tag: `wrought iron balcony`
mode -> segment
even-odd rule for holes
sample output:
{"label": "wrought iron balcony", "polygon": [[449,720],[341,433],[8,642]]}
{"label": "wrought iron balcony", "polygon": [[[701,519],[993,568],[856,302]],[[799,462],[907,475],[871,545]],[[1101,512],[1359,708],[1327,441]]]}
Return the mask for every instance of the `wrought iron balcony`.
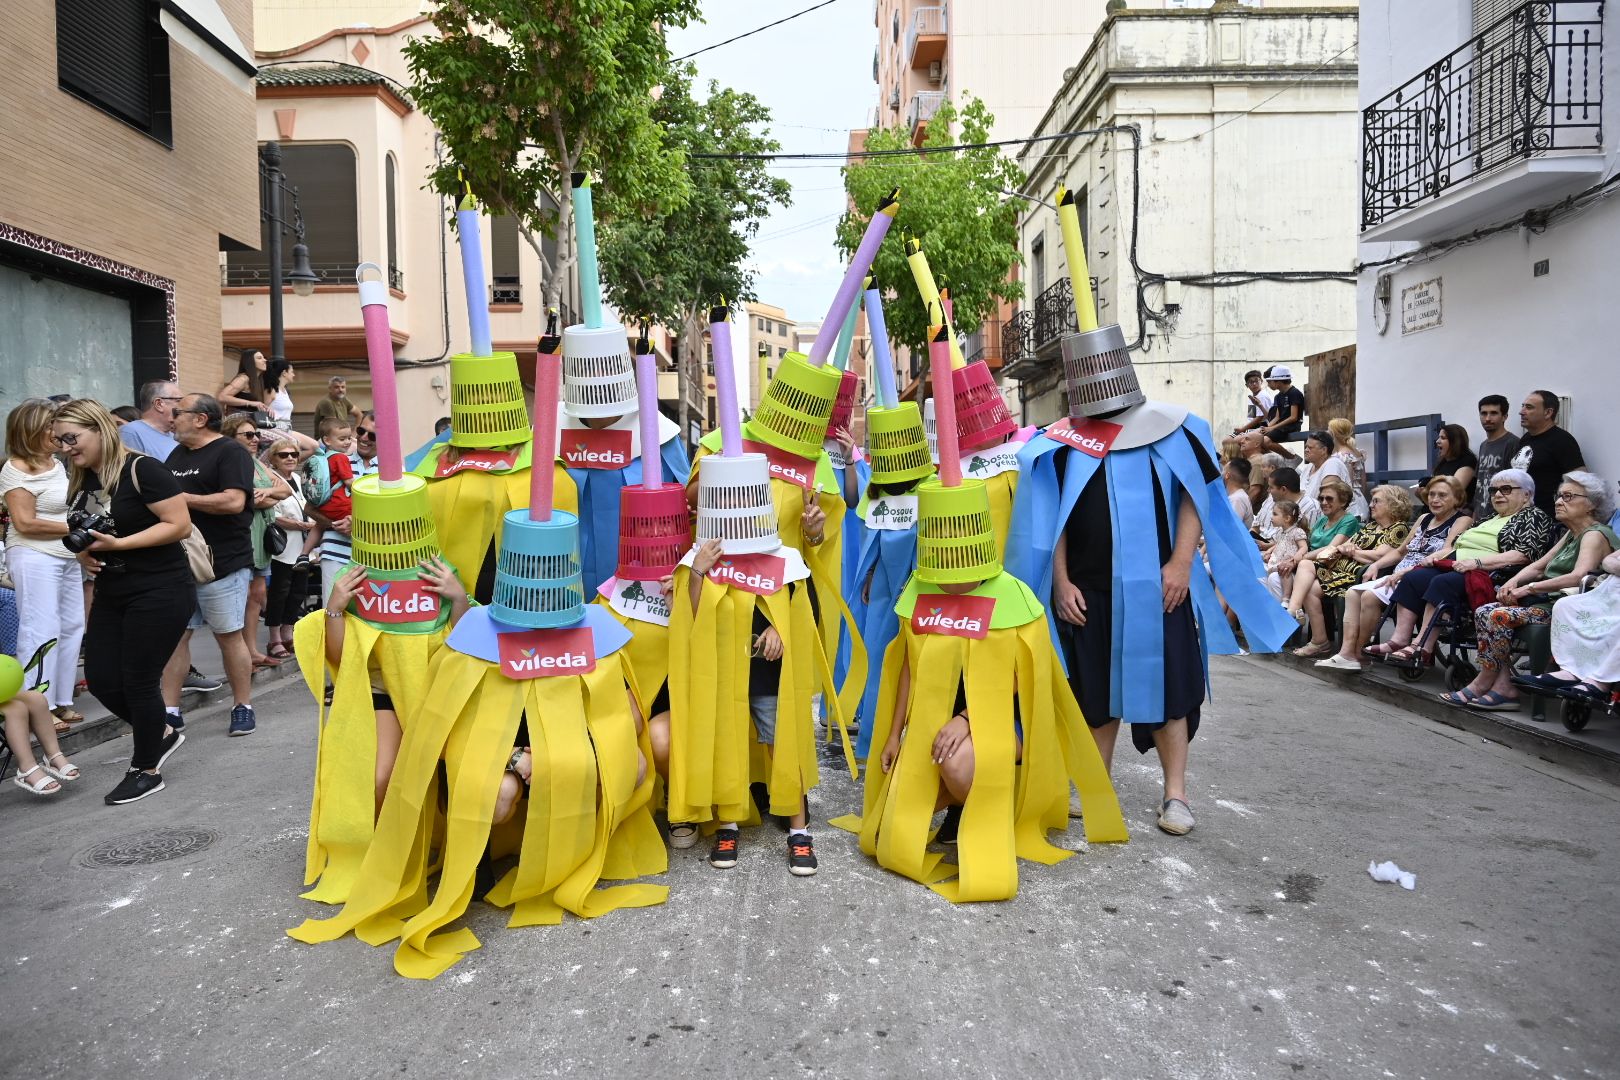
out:
{"label": "wrought iron balcony", "polygon": [[1034,359],[1033,330],[1035,319],[1033,311],[1020,310],[1004,323],[1001,330],[1001,345],[1004,373],[1014,377],[1019,366]]}
{"label": "wrought iron balcony", "polygon": [[1363,231],[1515,163],[1564,154],[1595,154],[1602,151],[1602,96],[1603,0],[1529,0],[1363,111]]}
{"label": "wrought iron balcony", "polygon": [[1036,297],[1034,304],[1034,319],[1032,335],[1033,348],[1038,353],[1056,345],[1064,335],[1077,332],[1078,328],[1074,308],[1074,301],[1071,283],[1067,276],[1063,276]]}
{"label": "wrought iron balcony", "polygon": [[940,59],[943,55],[947,30],[947,19],[946,8],[942,5],[916,7],[906,32],[905,53],[908,68],[916,68]]}
{"label": "wrought iron balcony", "polygon": [[506,282],[499,282],[490,284],[490,305],[522,305],[522,289],[520,283]]}

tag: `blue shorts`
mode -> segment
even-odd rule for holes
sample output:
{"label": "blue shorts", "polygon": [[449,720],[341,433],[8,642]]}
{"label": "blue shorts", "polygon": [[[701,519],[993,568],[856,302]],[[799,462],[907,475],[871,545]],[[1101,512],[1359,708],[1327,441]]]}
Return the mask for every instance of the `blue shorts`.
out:
{"label": "blue shorts", "polygon": [[769,746],[774,745],[778,708],[778,698],[774,696],[749,696],[750,711],[760,744]]}
{"label": "blue shorts", "polygon": [[196,585],[197,604],[187,629],[195,630],[207,626],[216,636],[240,632],[245,624],[245,610],[253,568],[244,567],[212,582]]}

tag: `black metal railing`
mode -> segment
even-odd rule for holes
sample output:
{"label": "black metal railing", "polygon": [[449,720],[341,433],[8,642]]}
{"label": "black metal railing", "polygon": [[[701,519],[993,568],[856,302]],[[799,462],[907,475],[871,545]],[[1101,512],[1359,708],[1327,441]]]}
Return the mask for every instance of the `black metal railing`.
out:
{"label": "black metal railing", "polygon": [[1529,0],[1363,111],[1363,229],[1372,228],[1392,216],[1503,165],[1557,151],[1596,151],[1602,148],[1602,0]]}
{"label": "black metal railing", "polygon": [[1077,331],[1072,286],[1067,276],[1063,276],[1036,297],[1034,304],[1034,320],[1032,336],[1033,349],[1039,351],[1056,342],[1063,336]]}
{"label": "black metal railing", "polygon": [[[222,285],[230,287],[269,287],[269,265],[228,265],[222,277]],[[352,262],[311,262],[311,268],[320,279],[320,285],[355,285],[356,264]],[[285,267],[284,274],[291,268]]]}
{"label": "black metal railing", "polygon": [[1033,358],[1035,352],[1033,343],[1034,313],[1026,310],[1020,310],[1003,324],[1001,332],[1002,355],[1004,367],[1009,368],[1027,359]]}
{"label": "black metal railing", "polygon": [[522,305],[522,288],[520,283],[500,282],[489,285],[490,297],[489,301],[490,305]]}
{"label": "black metal railing", "polygon": [[387,272],[388,283],[391,288],[403,292],[404,290],[404,283],[403,272],[396,266],[389,266]]}

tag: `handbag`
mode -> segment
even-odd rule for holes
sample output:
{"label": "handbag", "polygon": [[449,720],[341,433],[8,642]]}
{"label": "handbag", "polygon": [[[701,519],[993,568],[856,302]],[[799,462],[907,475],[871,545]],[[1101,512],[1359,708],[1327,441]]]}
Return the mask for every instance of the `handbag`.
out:
{"label": "handbag", "polygon": [[266,529],[263,540],[265,549],[270,556],[282,555],[288,543],[288,535],[284,527],[272,522]]}
{"label": "handbag", "polygon": [[[179,542],[185,555],[194,581],[198,584],[212,583],[216,579],[212,551],[194,524],[191,533]],[[138,471],[135,466],[136,456],[132,455],[130,460],[129,471],[137,493],[144,496],[138,477]]]}

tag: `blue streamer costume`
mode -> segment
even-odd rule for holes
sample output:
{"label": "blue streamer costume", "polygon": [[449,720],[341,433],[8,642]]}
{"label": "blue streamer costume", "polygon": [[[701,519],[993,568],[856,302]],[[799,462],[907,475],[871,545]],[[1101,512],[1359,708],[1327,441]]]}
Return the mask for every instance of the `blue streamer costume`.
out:
{"label": "blue streamer costume", "polygon": [[[1104,472],[1113,543],[1108,715],[1132,724],[1133,743],[1143,752],[1152,747],[1152,730],[1166,721],[1166,637],[1160,555],[1167,539],[1172,544],[1181,499],[1190,497],[1203,525],[1209,564],[1193,559],[1190,590],[1206,695],[1209,652],[1229,654],[1241,651],[1220,606],[1223,597],[1243,624],[1251,652],[1274,652],[1298,628],[1262,584],[1264,570],[1255,545],[1231,509],[1218,471],[1211,480],[1192,443],[1195,439],[1211,463],[1215,458],[1209,425],[1190,413],[1173,431],[1143,446],[1112,450],[1099,459],[1043,434],[1029,441],[1019,455],[1021,473],[1007,549],[1007,570],[1028,583],[1043,601],[1052,595],[1054,551],[1083,492],[1100,467]],[[1189,736],[1196,725],[1196,708],[1189,718]],[[1059,620],[1053,619],[1053,638],[1059,638]],[[1159,544],[1143,542],[1149,534],[1159,538]],[[1163,520],[1155,502],[1163,499]],[[1087,717],[1094,725],[1104,718]]]}
{"label": "blue streamer costume", "polygon": [[[861,546],[856,539],[862,536],[863,521],[857,507],[846,504],[844,524],[842,535],[842,581],[845,594],[845,601],[853,616],[855,627],[863,626],[866,614],[856,576],[862,556]],[[863,456],[851,465],[833,470],[838,479],[838,491],[844,492],[847,469],[854,469],[857,489],[864,492],[870,481],[871,471],[869,462]],[[852,649],[849,628],[845,627],[841,631],[834,667],[835,681],[841,685],[847,675]]]}
{"label": "blue streamer costume", "polygon": [[[871,575],[869,599],[857,617],[862,636],[870,655],[882,657],[898,633],[899,623],[895,608],[916,566],[918,538],[916,523],[906,530],[867,528],[863,517],[861,530],[848,535],[849,541],[860,535],[865,538],[859,546],[859,561],[851,581],[857,598]],[[856,743],[856,758],[866,760],[869,751],[883,675],[882,665],[872,664],[858,711],[859,725]],[[862,499],[862,510],[866,509],[869,501]]]}

